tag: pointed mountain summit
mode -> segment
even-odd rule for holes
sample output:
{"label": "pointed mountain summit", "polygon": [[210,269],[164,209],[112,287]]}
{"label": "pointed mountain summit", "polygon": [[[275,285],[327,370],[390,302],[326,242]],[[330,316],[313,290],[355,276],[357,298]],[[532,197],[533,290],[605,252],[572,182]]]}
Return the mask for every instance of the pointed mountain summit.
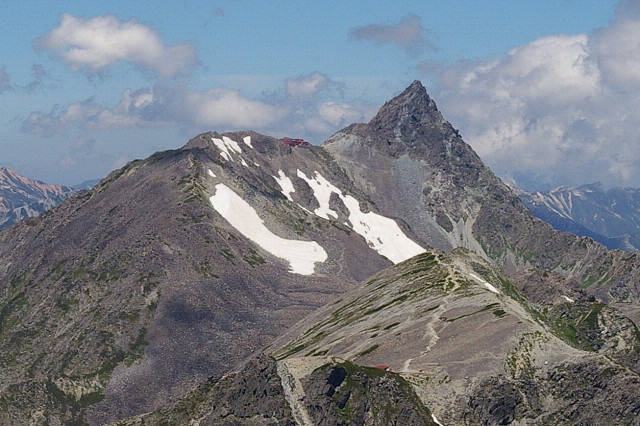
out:
{"label": "pointed mountain summit", "polygon": [[[514,192],[488,169],[470,146],[464,142],[453,126],[444,119],[420,82],[414,81],[404,92],[386,103],[369,123],[354,124],[335,134],[323,145],[360,189],[370,194],[371,199],[382,214],[403,218],[420,239],[431,247],[445,251],[458,247],[464,247],[505,268],[528,294],[536,300],[549,300],[558,296],[559,286],[589,287],[602,299],[636,299],[640,293],[640,284],[627,277],[640,277],[640,258],[610,254],[604,247],[590,239],[556,231],[549,225],[538,219],[527,209]],[[613,255],[617,266],[613,280],[601,274]]]}
{"label": "pointed mountain summit", "polygon": [[393,142],[401,144],[406,143],[412,144],[418,138],[426,140],[431,144],[438,144],[458,134],[448,121],[444,120],[435,103],[428,95],[422,83],[416,80],[406,89],[401,94],[384,104],[376,115],[368,123],[371,130],[388,141],[392,146]]}
{"label": "pointed mountain summit", "polygon": [[439,112],[435,103],[428,95],[426,90],[420,81],[416,80],[399,95],[384,104],[376,115],[370,121],[368,124],[380,132],[388,131],[392,133],[394,129],[403,126],[409,126],[413,123],[419,122],[425,125],[434,125],[447,123]]}

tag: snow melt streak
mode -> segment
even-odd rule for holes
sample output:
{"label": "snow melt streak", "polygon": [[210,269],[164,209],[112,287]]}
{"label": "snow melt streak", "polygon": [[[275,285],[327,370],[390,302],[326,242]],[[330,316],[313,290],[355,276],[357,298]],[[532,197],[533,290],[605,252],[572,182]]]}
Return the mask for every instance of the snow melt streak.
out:
{"label": "snow melt streak", "polygon": [[264,224],[255,210],[244,200],[224,184],[216,184],[216,194],[210,197],[210,201],[215,209],[235,228],[246,237],[270,253],[289,262],[291,272],[303,275],[313,275],[316,262],[324,262],[328,257],[326,252],[316,241],[304,241],[284,239],[272,233]]}
{"label": "snow melt streak", "polygon": [[469,276],[480,282],[488,289],[492,292],[500,295],[500,291],[495,287],[494,286],[473,273],[469,273]]}
{"label": "snow melt streak", "polygon": [[313,190],[320,207],[313,213],[328,220],[330,215],[337,218],[337,213],[329,207],[329,201],[332,193],[336,193],[349,211],[348,219],[353,230],[364,238],[370,247],[396,264],[424,252],[423,248],[406,236],[394,220],[377,214],[373,212],[364,213],[360,208],[358,200],[349,195],[343,195],[342,191],[333,185],[319,173],[315,172],[315,178],[308,178],[305,173],[298,170],[298,176],[306,181]]}

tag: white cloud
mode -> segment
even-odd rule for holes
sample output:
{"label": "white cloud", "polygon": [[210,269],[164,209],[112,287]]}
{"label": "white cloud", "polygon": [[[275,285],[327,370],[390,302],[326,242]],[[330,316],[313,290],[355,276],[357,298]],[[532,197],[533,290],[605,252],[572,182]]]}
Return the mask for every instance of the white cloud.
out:
{"label": "white cloud", "polygon": [[325,75],[319,72],[315,72],[308,75],[302,76],[295,79],[286,79],[286,92],[287,96],[297,99],[309,97],[317,94],[332,85],[332,81]]}
{"label": "white cloud", "polygon": [[109,109],[91,100],[71,104],[65,108],[55,107],[48,113],[32,112],[22,125],[22,131],[38,134],[45,136],[50,136],[67,132],[69,127],[78,126],[87,129],[125,128],[140,125],[153,125],[161,122],[160,117],[151,117],[146,109],[153,104],[154,96],[152,89],[143,89],[135,92],[128,88],[123,94],[121,101],[113,108]]}
{"label": "white cloud", "polygon": [[433,44],[425,35],[428,31],[423,28],[421,22],[421,18],[415,14],[410,14],[394,24],[372,24],[352,29],[350,34],[352,39],[370,41],[374,43],[382,45],[387,44],[395,45],[408,51],[426,48],[434,48]]}
{"label": "white cloud", "polygon": [[56,107],[48,113],[32,112],[22,125],[23,131],[49,136],[67,131],[69,127],[74,126],[92,130],[96,130],[142,126],[172,125],[231,129],[262,128],[283,118],[287,112],[286,108],[272,105],[244,97],[237,91],[223,88],[211,89],[204,91],[192,91],[181,88],[165,86],[157,86],[152,89],[143,89],[136,91],[129,89],[125,90],[119,103],[114,108],[107,108],[90,100],[72,104],[63,109]]}
{"label": "white cloud", "polygon": [[327,102],[320,105],[318,109],[318,116],[328,123],[336,127],[364,120],[365,118],[362,109],[358,108],[359,104],[343,103],[331,102]]}
{"label": "white cloud", "polygon": [[190,117],[195,124],[205,126],[219,126],[226,127],[230,126],[237,129],[262,128],[283,118],[287,113],[285,108],[246,98],[240,92],[224,88],[215,88],[204,91],[188,91],[183,94],[182,102],[185,118]]}
{"label": "white cloud", "polygon": [[193,90],[174,83],[161,84],[135,91],[131,89],[125,90],[119,103],[112,107],[103,106],[90,99],[63,107],[56,106],[48,113],[33,111],[22,125],[22,131],[48,136],[67,133],[74,128],[92,131],[121,128],[169,126],[179,127],[190,133],[209,130],[221,131],[240,130],[254,130],[277,136],[287,135],[307,138],[312,141],[319,143],[341,128],[357,121],[367,121],[375,112],[378,106],[358,101],[346,102],[324,101],[322,100],[340,90],[341,84],[318,72],[284,81],[284,86],[266,99],[261,100],[248,98],[239,91],[221,87],[204,90]]}
{"label": "white cloud", "polygon": [[461,129],[463,136],[494,171],[505,178],[514,178],[517,183],[529,188],[601,181],[610,185],[638,185],[640,176],[640,111],[637,106],[640,95],[640,22],[638,15],[620,14],[608,27],[589,34],[548,36],[511,50],[502,57],[479,61],[460,62],[444,70],[435,96],[445,116]]}
{"label": "white cloud", "polygon": [[164,78],[187,73],[198,61],[194,47],[188,44],[169,46],[163,44],[158,34],[152,29],[133,20],[123,22],[113,15],[99,16],[91,18],[78,18],[66,13],[61,18],[59,26],[34,41],[34,47],[62,60],[75,70],[85,69],[92,73],[102,71],[119,62],[129,62],[142,69]]}
{"label": "white cloud", "polygon": [[596,57],[605,79],[605,83],[618,90],[625,91],[633,85],[638,86],[640,82],[640,19],[636,16],[624,16],[619,14],[613,26],[597,32],[592,39],[591,45],[594,57]]}

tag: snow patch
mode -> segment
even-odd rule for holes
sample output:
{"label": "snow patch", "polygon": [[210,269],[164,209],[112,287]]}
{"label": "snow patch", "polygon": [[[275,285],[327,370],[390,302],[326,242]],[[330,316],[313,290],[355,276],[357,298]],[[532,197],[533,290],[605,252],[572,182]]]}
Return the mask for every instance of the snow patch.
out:
{"label": "snow patch", "polygon": [[239,154],[242,153],[242,150],[237,142],[233,140],[226,136],[223,136],[223,141],[227,147]]}
{"label": "snow patch", "polygon": [[314,192],[314,195],[320,206],[313,213],[320,217],[329,220],[329,215],[330,215],[337,219],[339,214],[329,207],[330,195],[334,192],[341,194],[340,190],[329,182],[321,175],[317,172],[315,172],[315,178],[310,178],[302,171],[298,170],[297,173],[298,177],[302,178],[307,182]]}
{"label": "snow patch", "polygon": [[[220,151],[221,156],[228,161],[235,161],[233,158],[232,153],[238,156],[240,162],[244,167],[249,167],[248,163],[241,157],[238,154],[242,153],[242,150],[240,146],[237,142],[226,136],[222,136],[222,139],[218,138],[211,138],[213,142]],[[243,140],[246,145],[252,147],[250,137],[248,136],[243,139]]]}
{"label": "snow patch", "polygon": [[360,208],[358,200],[350,195],[344,195],[341,190],[333,185],[317,171],[312,179],[303,172],[298,170],[297,175],[306,181],[312,189],[320,206],[313,212],[318,216],[328,220],[330,215],[338,219],[338,214],[329,207],[329,201],[332,193],[336,193],[349,211],[348,223],[344,223],[365,239],[370,247],[394,263],[399,263],[425,251],[422,247],[407,237],[394,220],[372,212],[364,213]]}
{"label": "snow patch", "polygon": [[562,295],[562,296],[566,301],[570,303],[574,303],[574,300],[568,297],[569,296]]}
{"label": "snow patch", "polygon": [[443,426],[432,412],[431,414],[432,420],[438,425]]}
{"label": "snow patch", "polygon": [[360,210],[359,203],[353,196],[339,194],[350,213],[349,219],[355,232],[363,236],[369,245],[380,254],[395,263],[399,263],[424,252],[426,250],[420,246],[405,235],[394,220],[377,214],[373,212],[364,213]]}
{"label": "snow patch", "polygon": [[282,189],[281,191],[284,196],[291,201],[293,200],[290,194],[296,191],[290,178],[286,176],[282,170],[278,170],[278,176],[280,177],[273,176],[276,181]]}
{"label": "snow patch", "polygon": [[230,155],[228,149],[226,145],[222,139],[215,138],[211,138],[216,147],[220,150],[222,156],[229,161],[230,161]]}
{"label": "snow patch", "polygon": [[497,294],[501,294],[501,292],[495,287],[483,279],[476,275],[472,273],[469,273],[469,277],[470,276],[481,283],[488,289],[492,292]]}
{"label": "snow patch", "polygon": [[215,178],[216,176],[212,170],[210,169],[208,169],[208,173],[210,176]]}
{"label": "snow patch", "polygon": [[326,252],[316,241],[289,240],[273,234],[266,226],[255,210],[243,199],[227,186],[221,183],[215,186],[216,191],[214,195],[210,197],[210,201],[216,211],[222,216],[235,228],[247,238],[254,242],[263,249],[278,257],[287,261],[290,266],[290,272],[305,275],[310,275],[314,273],[316,262],[324,262],[328,257]]}

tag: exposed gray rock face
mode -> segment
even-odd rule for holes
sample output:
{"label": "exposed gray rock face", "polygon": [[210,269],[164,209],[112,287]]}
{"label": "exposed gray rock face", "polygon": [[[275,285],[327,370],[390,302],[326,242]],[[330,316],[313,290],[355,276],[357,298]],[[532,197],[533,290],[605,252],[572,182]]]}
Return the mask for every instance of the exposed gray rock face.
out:
{"label": "exposed gray rock face", "polygon": [[316,370],[302,382],[305,390],[305,405],[313,423],[317,425],[353,425],[376,424],[429,425],[434,424],[429,410],[424,406],[408,383],[397,374],[387,373],[380,369],[360,367],[344,362],[336,364],[329,364]]}
{"label": "exposed gray rock face", "polygon": [[192,421],[197,421],[199,425],[237,425],[292,426],[296,424],[292,416],[290,407],[286,403],[284,392],[275,362],[263,355],[251,359],[239,370],[216,380],[213,376],[207,383],[190,392],[186,397],[166,409],[151,415],[145,415],[119,423],[119,425],[166,424],[188,424]]}
{"label": "exposed gray rock face", "polygon": [[73,193],[75,189],[59,185],[52,185],[26,178],[11,170],[6,168],[0,168],[0,229],[6,228],[17,221],[29,217],[36,216],[53,207]]}
{"label": "exposed gray rock face", "polygon": [[605,247],[590,239],[556,231],[549,225],[538,219],[525,207],[516,194],[490,171],[450,124],[444,120],[422,85],[417,80],[401,94],[385,104],[369,123],[353,125],[335,134],[323,145],[357,186],[368,194],[382,213],[403,218],[416,235],[436,249],[447,250],[457,247],[465,247],[503,267],[522,289],[535,290],[528,295],[540,301],[552,298],[555,284],[540,286],[540,273],[554,274],[556,283],[568,280],[570,287],[578,284],[588,292],[603,300],[632,301],[640,294],[640,257],[608,252]]}

